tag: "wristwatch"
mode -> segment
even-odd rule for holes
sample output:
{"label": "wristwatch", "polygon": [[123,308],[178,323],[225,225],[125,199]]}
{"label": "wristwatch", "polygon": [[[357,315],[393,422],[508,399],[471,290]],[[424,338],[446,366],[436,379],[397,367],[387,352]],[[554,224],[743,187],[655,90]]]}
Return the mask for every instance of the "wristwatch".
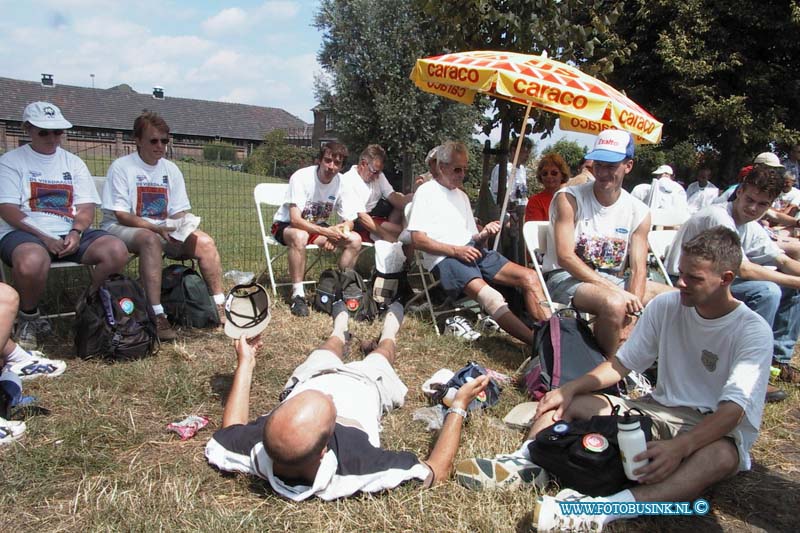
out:
{"label": "wristwatch", "polygon": [[83,233],[84,232],[76,228],[72,228],[68,231],[71,233],[72,232],[77,232],[79,236],[79,238],[82,237]]}
{"label": "wristwatch", "polygon": [[468,414],[466,410],[454,407],[451,407],[446,411],[446,415],[452,413],[462,417],[463,419],[467,419]]}

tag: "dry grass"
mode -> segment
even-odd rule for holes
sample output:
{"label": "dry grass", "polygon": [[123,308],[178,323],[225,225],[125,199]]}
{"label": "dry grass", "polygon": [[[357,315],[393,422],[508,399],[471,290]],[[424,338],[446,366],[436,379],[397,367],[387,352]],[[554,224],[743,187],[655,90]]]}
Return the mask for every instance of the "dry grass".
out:
{"label": "dry grass", "polygon": [[[0,531],[151,531],[155,530],[210,531],[527,531],[535,493],[472,493],[451,482],[426,491],[410,485],[382,495],[366,495],[327,504],[316,500],[295,504],[275,496],[264,483],[241,476],[223,475],[206,465],[202,447],[221,421],[223,399],[236,363],[230,343],[219,331],[184,331],[179,342],[147,360],[117,365],[71,359],[71,341],[66,333],[46,347],[47,354],[70,359],[67,374],[55,380],[31,382],[25,392],[38,396],[41,409],[26,412],[28,431],[22,442],[2,448],[0,455]],[[707,496],[714,512],[703,518],[645,519],[613,525],[611,531],[679,531],[700,526],[703,530],[732,531],[745,530],[796,531],[793,514],[797,508],[800,478],[800,392],[793,388],[790,400],[767,408],[762,436],[754,451],[756,469],[717,486]],[[433,437],[411,418],[414,410],[425,405],[418,386],[439,367],[457,368],[471,358],[502,372],[512,372],[522,359],[522,348],[504,336],[486,337],[473,345],[434,335],[428,323],[409,316],[400,335],[399,374],[410,387],[406,406],[384,418],[384,445],[427,455]],[[309,319],[295,319],[281,302],[276,306],[254,380],[251,409],[254,416],[271,408],[284,381],[304,356],[327,336],[330,318],[314,313]],[[459,458],[509,451],[520,443],[521,433],[505,428],[499,420],[523,396],[507,388],[498,407],[472,419],[462,438]],[[208,414],[212,420],[211,426],[186,443],[164,430],[167,423],[190,414]],[[362,338],[377,336],[380,325],[355,324],[352,331]]]}

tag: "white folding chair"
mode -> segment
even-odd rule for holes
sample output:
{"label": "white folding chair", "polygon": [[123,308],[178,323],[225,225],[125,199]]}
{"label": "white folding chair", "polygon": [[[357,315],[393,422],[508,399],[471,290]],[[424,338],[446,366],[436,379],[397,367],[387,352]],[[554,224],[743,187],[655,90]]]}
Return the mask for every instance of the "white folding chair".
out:
{"label": "white folding chair", "polygon": [[[277,296],[277,286],[285,286],[292,285],[292,283],[276,283],[272,264],[287,253],[288,247],[281,244],[274,238],[271,232],[271,223],[272,217],[277,210],[284,202],[289,185],[276,183],[259,183],[254,190],[254,198],[256,206],[269,277],[274,296]],[[313,244],[309,244],[305,246],[306,251],[317,250],[317,255],[311,263],[307,263],[303,278],[319,261],[321,256],[319,247]],[[277,255],[273,256],[270,251],[270,246],[277,246],[282,249]],[[315,281],[303,281],[302,284],[315,284]],[[262,210],[262,205],[269,206],[273,209]],[[265,215],[269,217],[269,222],[265,223]]]}
{"label": "white folding chair", "polygon": [[690,217],[690,213],[688,211],[680,209],[651,209],[651,229],[656,229],[661,230],[667,228],[678,228]]}
{"label": "white folding chair", "polygon": [[677,230],[651,230],[648,235],[648,243],[649,249],[655,261],[658,268],[666,283],[671,287],[674,286],[672,282],[663,262],[672,244],[677,233]]}
{"label": "white folding chair", "polygon": [[552,301],[551,297],[544,278],[539,259],[539,254],[543,257],[547,249],[547,235],[550,225],[549,221],[528,221],[523,226],[523,235],[525,244],[533,266],[551,312],[555,312],[559,308],[564,306]]}

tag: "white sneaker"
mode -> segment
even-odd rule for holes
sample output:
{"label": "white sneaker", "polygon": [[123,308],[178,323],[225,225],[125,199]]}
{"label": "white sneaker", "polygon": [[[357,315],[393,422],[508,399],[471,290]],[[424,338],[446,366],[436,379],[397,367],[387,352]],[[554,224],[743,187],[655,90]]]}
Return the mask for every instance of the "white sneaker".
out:
{"label": "white sneaker", "polygon": [[455,476],[460,485],[473,490],[513,490],[525,485],[532,485],[538,490],[542,490],[548,483],[549,477],[546,471],[531,461],[515,455],[497,455],[494,459],[480,458],[474,458],[461,461],[455,468]]}
{"label": "white sneaker", "polygon": [[570,514],[563,514],[559,502],[603,502],[608,501],[598,498],[593,498],[582,494],[572,489],[564,489],[555,496],[539,496],[535,505],[533,520],[533,524],[538,532],[558,532],[562,531],[600,533],[603,528],[602,515]]}
{"label": "white sneaker", "polygon": [[19,439],[25,431],[26,427],[24,422],[20,421],[9,421],[0,417],[0,445],[7,444]]}
{"label": "white sneaker", "polygon": [[479,313],[478,316],[477,325],[479,330],[482,331],[499,332],[501,329],[500,325],[489,315],[484,315]]}
{"label": "white sneaker", "polygon": [[59,376],[64,373],[67,364],[62,360],[55,360],[46,358],[42,352],[36,350],[28,352],[31,357],[19,362],[6,364],[5,369],[9,370],[17,375],[22,381],[35,379],[42,376],[53,377]]}
{"label": "white sneaker", "polygon": [[473,341],[480,338],[481,334],[473,329],[468,320],[462,316],[455,316],[446,319],[444,328],[445,333],[469,341]]}

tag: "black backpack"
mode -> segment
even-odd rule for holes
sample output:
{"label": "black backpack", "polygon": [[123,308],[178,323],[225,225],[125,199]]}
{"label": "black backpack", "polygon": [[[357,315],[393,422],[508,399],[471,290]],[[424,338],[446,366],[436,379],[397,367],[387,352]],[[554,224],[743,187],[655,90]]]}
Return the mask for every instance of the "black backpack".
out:
{"label": "black backpack", "polygon": [[[522,366],[520,384],[534,400],[539,400],[549,391],[555,389],[568,382],[580,377],[606,360],[599,347],[587,322],[581,318],[574,309],[567,308],[556,311],[548,321],[540,322],[535,329],[532,355]],[[600,392],[618,395],[618,388],[611,387]]]}
{"label": "black backpack", "polygon": [[[561,486],[571,488],[590,496],[607,496],[635,484],[626,477],[623,466],[617,436],[618,432],[619,406],[615,406],[610,416],[594,416],[588,420],[559,421],[551,426],[540,431],[528,446],[531,460],[557,478]],[[652,418],[641,414],[629,417],[630,421],[639,420],[647,441],[652,440]]]}
{"label": "black backpack", "polygon": [[171,264],[164,268],[162,272],[161,303],[169,320],[174,324],[196,328],[214,327],[220,324],[217,308],[209,294],[208,289],[202,277],[192,268],[182,264]]}
{"label": "black backpack", "polygon": [[142,288],[138,282],[120,274],[113,274],[95,291],[87,291],[80,299],[76,308],[74,327],[74,341],[77,356],[84,358],[98,357],[113,361],[123,361],[141,358],[152,354],[158,345],[156,330],[155,316]]}
{"label": "black backpack", "polygon": [[332,313],[332,304],[340,298],[341,288],[339,274],[336,270],[328,269],[321,273],[319,281],[317,284],[313,305],[314,309],[329,315]]}
{"label": "black backpack", "polygon": [[342,299],[346,307],[352,317],[359,321],[372,321],[377,315],[378,311],[377,306],[372,297],[371,291],[360,275],[355,270],[349,269],[343,272],[328,269],[322,272],[316,290],[313,306],[318,311],[331,315],[333,302]]}

